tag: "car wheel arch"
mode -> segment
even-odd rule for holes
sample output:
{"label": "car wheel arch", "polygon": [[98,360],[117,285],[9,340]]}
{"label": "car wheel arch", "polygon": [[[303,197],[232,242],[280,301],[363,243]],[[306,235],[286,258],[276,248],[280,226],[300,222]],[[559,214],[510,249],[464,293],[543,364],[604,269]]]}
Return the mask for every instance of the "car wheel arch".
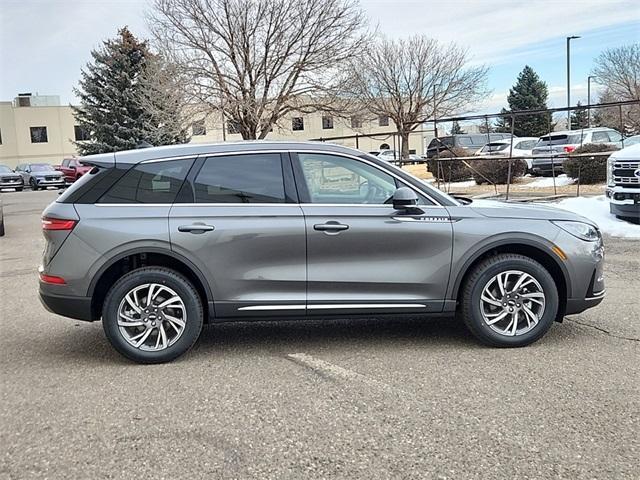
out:
{"label": "car wheel arch", "polygon": [[476,265],[489,256],[501,253],[515,253],[524,255],[534,259],[543,265],[557,282],[560,299],[560,305],[556,321],[563,321],[567,298],[571,298],[571,280],[566,267],[551,252],[552,243],[524,237],[525,238],[507,238],[497,239],[484,243],[467,257],[456,275],[455,279],[450,285],[449,299],[458,300],[464,280]]}
{"label": "car wheel arch", "polygon": [[87,294],[92,300],[91,312],[95,319],[99,319],[103,303],[108,290],[115,281],[127,272],[118,272],[120,266],[125,263],[130,263],[129,267],[137,268],[145,266],[160,266],[173,269],[187,277],[193,284],[200,295],[205,312],[205,321],[214,315],[213,306],[213,294],[205,276],[195,264],[183,256],[170,250],[156,247],[139,247],[119,253],[108,260],[101,266],[91,280]]}

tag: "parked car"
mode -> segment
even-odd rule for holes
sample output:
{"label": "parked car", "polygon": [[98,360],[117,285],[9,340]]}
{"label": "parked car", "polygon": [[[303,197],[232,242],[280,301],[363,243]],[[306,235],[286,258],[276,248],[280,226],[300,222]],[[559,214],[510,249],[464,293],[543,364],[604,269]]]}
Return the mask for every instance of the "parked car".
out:
{"label": "parked car", "polygon": [[546,175],[551,175],[555,170],[555,173],[562,173],[564,156],[566,153],[570,153],[582,145],[591,143],[600,144],[607,144],[618,148],[622,148],[622,135],[614,129],[602,127],[579,130],[563,131],[556,132],[541,137],[532,152],[533,156],[533,172],[537,174]]}
{"label": "parked car", "polygon": [[447,147],[452,148],[456,147],[468,150],[470,154],[474,154],[486,144],[488,140],[491,142],[511,138],[511,134],[505,133],[490,133],[489,135],[485,134],[458,134],[436,138],[432,139],[427,148],[427,157],[431,158],[435,155],[447,149]]}
{"label": "parked car", "polygon": [[88,166],[82,164],[79,159],[75,158],[64,158],[62,164],[56,169],[63,173],[66,184],[72,183],[79,179],[83,175],[90,171],[92,167]]}
{"label": "parked car", "polygon": [[0,165],[0,189],[13,188],[17,191],[22,191],[24,186],[23,180],[21,175],[16,173],[9,167],[5,165]]}
{"label": "parked car", "polygon": [[[511,139],[498,140],[485,144],[481,149],[477,151],[475,155],[480,156],[510,156],[510,152],[513,157],[530,157],[532,154],[532,150],[538,141],[538,137],[513,137],[513,147]],[[525,161],[526,161],[528,170],[532,169],[532,158],[526,158]]]}
{"label": "parked car", "polygon": [[21,164],[16,167],[15,172],[21,175],[25,185],[29,185],[32,190],[45,189],[49,187],[54,187],[61,188],[65,187],[65,181],[62,172],[55,170],[52,165],[44,163],[29,163],[25,164]]}
{"label": "parked car", "polygon": [[636,223],[640,223],[640,142],[609,155],[607,162],[607,180],[606,195],[610,202],[610,212],[619,218],[625,219]]}
{"label": "parked car", "polygon": [[46,241],[40,273],[40,299],[51,312],[83,320],[101,320],[107,337],[118,352],[140,363],[167,362],[186,352],[199,337],[203,323],[294,318],[397,315],[453,316],[457,311],[473,334],[489,346],[524,347],[542,337],[554,321],[601,303],[604,294],[602,237],[596,225],[585,217],[550,207],[489,202],[478,204],[459,201],[377,157],[335,144],[264,142],[257,143],[187,144],[83,157],[83,164],[96,166],[46,208],[41,222]]}

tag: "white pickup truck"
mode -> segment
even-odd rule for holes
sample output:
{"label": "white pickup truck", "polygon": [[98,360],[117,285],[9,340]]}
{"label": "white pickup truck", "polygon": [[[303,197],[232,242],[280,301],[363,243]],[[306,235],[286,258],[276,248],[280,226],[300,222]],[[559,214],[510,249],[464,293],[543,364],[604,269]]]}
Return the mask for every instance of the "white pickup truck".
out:
{"label": "white pickup truck", "polygon": [[610,212],[617,217],[636,223],[640,223],[640,144],[636,144],[613,153],[608,159],[607,168],[607,180],[606,195],[610,202]]}

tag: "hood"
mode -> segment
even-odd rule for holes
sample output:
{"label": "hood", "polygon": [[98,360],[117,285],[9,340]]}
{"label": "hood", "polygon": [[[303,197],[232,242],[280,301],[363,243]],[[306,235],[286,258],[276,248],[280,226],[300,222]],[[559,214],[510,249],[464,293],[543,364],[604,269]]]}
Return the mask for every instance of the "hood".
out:
{"label": "hood", "polygon": [[578,221],[597,226],[593,221],[569,211],[547,205],[535,204],[503,203],[505,202],[485,200],[474,200],[470,207],[476,212],[486,217],[493,218],[505,218],[543,220],[559,220]]}
{"label": "hood", "polygon": [[15,178],[20,177],[21,179],[21,175],[13,172],[7,172],[5,173],[0,173],[0,177],[7,178]]}

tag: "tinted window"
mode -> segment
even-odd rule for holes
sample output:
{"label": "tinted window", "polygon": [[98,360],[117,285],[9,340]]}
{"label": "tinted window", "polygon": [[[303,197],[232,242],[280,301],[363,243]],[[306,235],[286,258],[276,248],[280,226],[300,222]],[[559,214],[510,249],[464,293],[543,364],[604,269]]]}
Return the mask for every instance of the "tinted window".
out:
{"label": "tinted window", "polygon": [[55,171],[55,170],[52,165],[48,164],[34,164],[30,165],[31,172],[38,172]]}
{"label": "tinted window", "polygon": [[527,141],[523,141],[518,144],[516,148],[525,150],[529,150],[533,148],[536,144],[538,140],[529,140]]}
{"label": "tinted window", "polygon": [[609,138],[611,142],[618,142],[622,140],[622,135],[619,133],[615,131],[609,131],[608,134]]}
{"label": "tinted window", "polygon": [[323,154],[299,153],[298,156],[309,194],[311,203],[346,204],[383,204],[391,198],[396,188],[395,179],[390,175],[366,163],[345,157]]}
{"label": "tinted window", "polygon": [[193,162],[193,158],[188,160],[176,160],[139,164],[125,173],[111,188],[108,192],[101,197],[98,203],[173,203],[178,192]]}
{"label": "tinted window", "polygon": [[208,157],[195,180],[195,197],[197,203],[285,203],[284,181],[280,154],[252,154],[250,155],[237,155]]}

